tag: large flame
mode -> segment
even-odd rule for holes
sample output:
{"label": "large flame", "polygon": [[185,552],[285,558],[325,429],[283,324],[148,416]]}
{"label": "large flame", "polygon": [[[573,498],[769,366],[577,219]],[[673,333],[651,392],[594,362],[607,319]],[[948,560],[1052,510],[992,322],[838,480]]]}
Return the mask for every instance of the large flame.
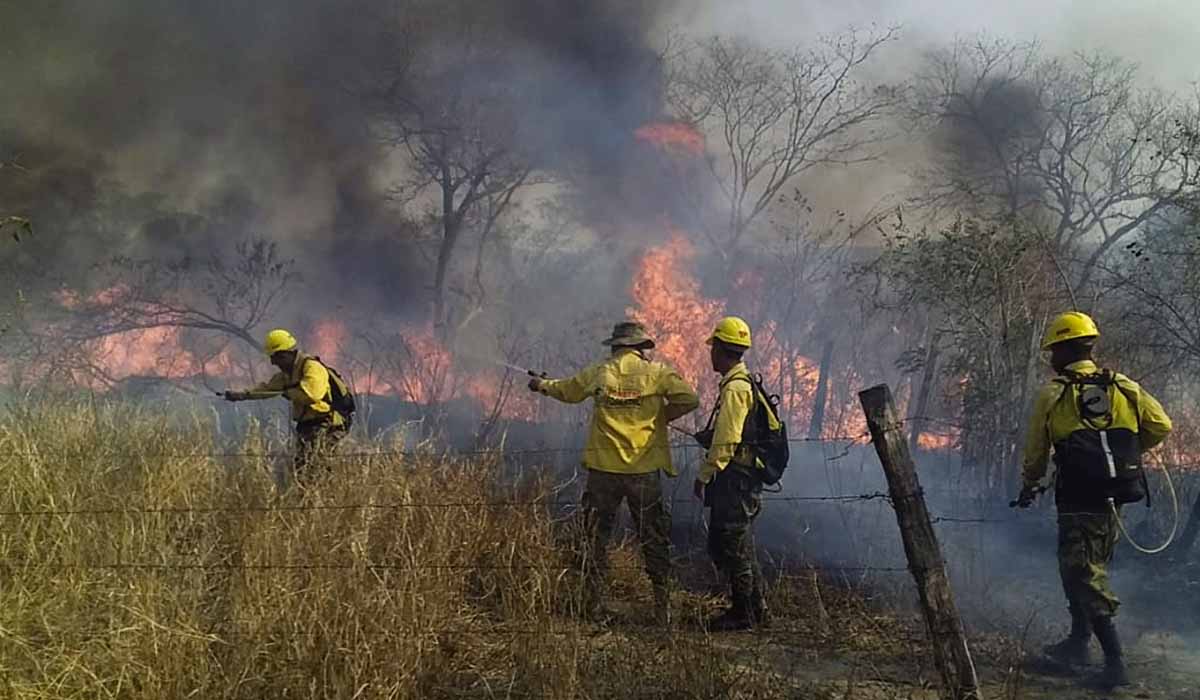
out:
{"label": "large flame", "polygon": [[628,310],[629,316],[645,325],[656,343],[657,351],[695,386],[712,372],[705,340],[724,310],[724,305],[718,301],[705,298],[700,292],[699,284],[687,269],[695,253],[693,246],[680,231],[675,230],[665,244],[650,248],[642,258],[634,274],[631,291],[636,306]]}
{"label": "large flame", "polygon": [[[634,274],[631,289],[634,305],[626,311],[634,319],[644,324],[655,340],[658,354],[701,390],[706,404],[711,405],[716,389],[706,340],[716,322],[726,312],[724,302],[704,296],[690,267],[697,252],[682,231],[673,228],[667,242],[649,248],[642,257]],[[771,392],[779,393],[781,409],[789,421],[795,424],[794,433],[802,426],[806,429],[813,413],[820,373],[819,364],[792,349],[773,323],[767,322],[755,331],[755,347],[748,359],[753,371],[762,372]],[[865,419],[855,402],[835,398],[833,379],[829,379],[829,390],[821,432],[826,439],[865,433]],[[847,369],[840,373],[841,386],[858,382],[857,378]],[[737,283],[753,284],[758,280],[751,275]]]}

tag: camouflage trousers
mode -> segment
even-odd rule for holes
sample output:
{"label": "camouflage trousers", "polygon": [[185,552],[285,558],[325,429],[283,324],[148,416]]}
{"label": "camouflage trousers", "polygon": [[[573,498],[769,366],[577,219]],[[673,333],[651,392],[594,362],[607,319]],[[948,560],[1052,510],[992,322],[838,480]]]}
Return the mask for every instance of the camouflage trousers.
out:
{"label": "camouflage trousers", "polygon": [[583,522],[586,529],[582,566],[587,596],[589,604],[597,604],[602,597],[608,572],[607,552],[622,501],[626,501],[640,542],[646,573],[655,588],[667,587],[671,573],[670,552],[670,516],[664,504],[661,494],[659,471],[641,474],[621,474],[589,470],[582,505]]}
{"label": "camouflage trousers", "polygon": [[321,472],[328,473],[332,471],[331,457],[338,444],[347,432],[343,427],[334,427],[330,421],[311,421],[296,424],[296,445],[293,457],[293,479],[300,485],[308,483]]}
{"label": "camouflage trousers", "polygon": [[762,576],[756,553],[753,531],[753,524],[761,510],[761,485],[752,478],[732,469],[728,469],[717,475],[706,490],[705,504],[711,507],[709,527],[708,550],[715,565],[729,580],[734,602],[760,599],[763,593]]}
{"label": "camouflage trousers", "polygon": [[1058,557],[1063,588],[1072,614],[1089,619],[1115,616],[1120,601],[1111,589],[1107,570],[1120,534],[1113,512],[1059,513]]}

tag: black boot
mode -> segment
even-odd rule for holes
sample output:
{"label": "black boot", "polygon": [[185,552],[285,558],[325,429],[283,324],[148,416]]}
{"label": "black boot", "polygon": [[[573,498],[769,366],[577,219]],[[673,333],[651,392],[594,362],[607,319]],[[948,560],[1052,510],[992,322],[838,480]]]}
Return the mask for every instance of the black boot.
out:
{"label": "black boot", "polygon": [[1072,623],[1071,630],[1068,636],[1060,642],[1044,647],[1043,651],[1046,656],[1058,663],[1072,668],[1085,666],[1090,663],[1090,642],[1093,630],[1090,622],[1086,616],[1072,607],[1071,611]]}
{"label": "black boot", "polygon": [[732,607],[719,615],[709,620],[707,626],[709,630],[715,632],[744,630],[752,628],[754,624],[749,597],[742,595],[734,595]]}
{"label": "black boot", "polygon": [[1103,673],[1100,679],[1100,684],[1107,688],[1112,688],[1129,685],[1130,681],[1124,661],[1122,646],[1115,626],[1112,617],[1102,616],[1093,619],[1092,624],[1097,638],[1103,650],[1105,658],[1105,664]]}

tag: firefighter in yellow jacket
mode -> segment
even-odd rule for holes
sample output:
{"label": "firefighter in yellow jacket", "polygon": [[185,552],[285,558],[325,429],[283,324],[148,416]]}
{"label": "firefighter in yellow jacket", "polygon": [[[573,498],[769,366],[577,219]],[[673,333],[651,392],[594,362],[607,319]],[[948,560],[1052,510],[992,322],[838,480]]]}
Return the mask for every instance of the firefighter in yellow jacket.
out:
{"label": "firefighter in yellow jacket", "polygon": [[1123,502],[1122,489],[1134,488],[1134,495],[1125,500],[1135,500],[1142,487],[1140,466],[1142,453],[1161,443],[1171,430],[1171,422],[1158,401],[1130,378],[1098,368],[1091,355],[1100,331],[1092,319],[1081,312],[1067,312],[1054,319],[1047,329],[1042,348],[1051,353],[1051,364],[1058,375],[1041,389],[1033,407],[1023,459],[1023,487],[1018,502],[1023,508],[1032,503],[1040,489],[1039,482],[1045,477],[1051,448],[1056,466],[1055,495],[1058,514],[1058,554],[1060,574],[1072,622],[1068,638],[1045,649],[1046,655],[1072,668],[1088,664],[1090,637],[1096,636],[1105,654],[1105,669],[1101,682],[1110,687],[1129,684],[1121,644],[1113,620],[1120,602],[1110,588],[1107,570],[1119,537],[1117,507]]}
{"label": "firefighter in yellow jacket", "polygon": [[712,435],[696,436],[708,449],[694,486],[694,493],[710,509],[708,550],[716,566],[729,579],[732,607],[708,622],[709,629],[716,631],[740,630],[769,624],[761,571],[757,560],[752,526],[761,510],[762,484],[754,472],[759,467],[755,453],[744,440],[748,422],[755,408],[755,393],[743,355],[751,346],[750,328],[743,319],[727,316],[719,321],[707,341],[713,370],[721,375],[718,399],[710,422]]}
{"label": "firefighter in yellow jacket", "polygon": [[308,475],[315,463],[328,455],[346,433],[348,428],[344,417],[331,406],[331,373],[321,362],[300,352],[297,341],[288,330],[276,329],[267,334],[263,348],[272,363],[279,371],[268,380],[244,391],[225,391],[224,398],[229,401],[263,400],[282,396],[291,402],[291,417],[295,424],[297,444],[293,462],[294,477],[300,482]]}
{"label": "firefighter in yellow jacket", "polygon": [[670,515],[661,498],[660,473],[676,476],[668,443],[668,423],[698,408],[699,400],[695,390],[670,366],[649,360],[644,351],[655,347],[641,323],[621,322],[603,343],[611,347],[611,357],[588,367],[572,377],[558,380],[533,378],[528,388],[565,403],[578,403],[590,398],[594,400],[590,434],[581,460],[588,473],[581,506],[589,535],[583,562],[585,614],[601,622],[609,617],[602,601],[607,568],[607,548],[621,503],[626,500],[641,544],[646,571],[653,586],[657,618],[661,624],[669,622],[670,544]]}

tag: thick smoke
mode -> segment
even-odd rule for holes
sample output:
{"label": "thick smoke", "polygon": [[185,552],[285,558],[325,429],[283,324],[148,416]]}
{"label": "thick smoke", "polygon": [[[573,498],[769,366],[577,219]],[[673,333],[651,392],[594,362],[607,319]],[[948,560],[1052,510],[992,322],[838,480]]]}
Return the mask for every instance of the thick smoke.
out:
{"label": "thick smoke", "polygon": [[[649,37],[667,7],[665,2],[512,0],[428,4],[366,0],[350,4],[316,0],[221,3],[138,0],[115,4],[69,0],[51,3],[2,3],[0,21],[6,28],[0,107],[0,160],[18,158],[30,170],[19,185],[6,173],[0,205],[38,218],[51,250],[68,250],[79,265],[115,252],[147,254],[209,249],[216,241],[189,237],[187,227],[164,222],[173,210],[220,218],[234,202],[245,229],[285,242],[284,253],[312,269],[332,260],[370,301],[407,295],[426,285],[412,225],[399,216],[385,194],[400,176],[370,126],[369,113],[356,88],[384,62],[407,52],[435,51],[460,41],[468,18],[505,59],[503,69],[482,78],[520,84],[525,98],[516,116],[540,166],[571,171],[586,180],[620,177],[634,127],[659,114],[659,68]],[[150,192],[164,217],[134,235],[117,231],[106,237],[78,220],[93,204],[112,199],[112,191],[131,196]],[[420,31],[389,33],[380,29],[418,17]],[[64,212],[62,198],[79,200]]]}

